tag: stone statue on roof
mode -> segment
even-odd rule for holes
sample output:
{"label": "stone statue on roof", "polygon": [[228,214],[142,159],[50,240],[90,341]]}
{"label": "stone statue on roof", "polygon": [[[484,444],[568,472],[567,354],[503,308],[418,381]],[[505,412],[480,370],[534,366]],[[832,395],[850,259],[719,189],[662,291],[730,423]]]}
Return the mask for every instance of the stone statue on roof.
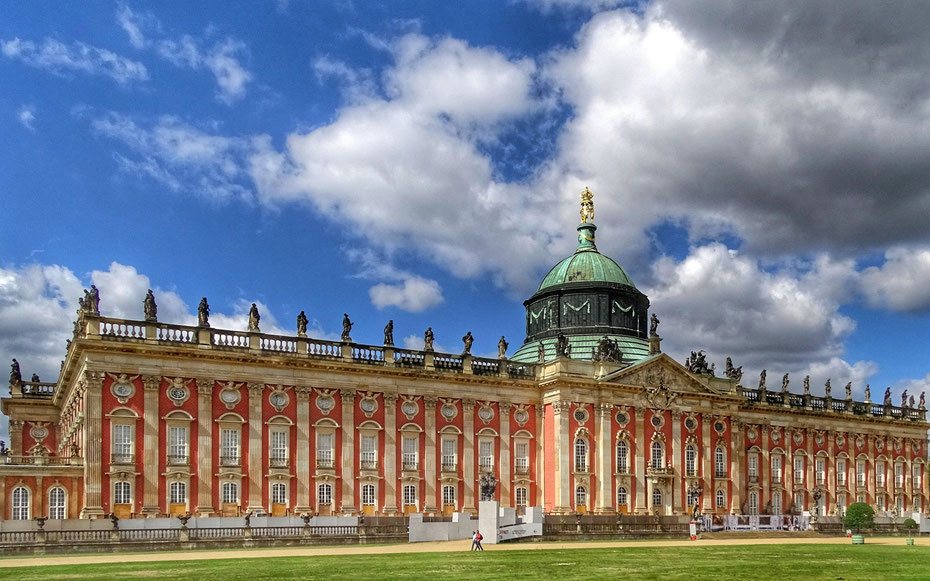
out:
{"label": "stone statue on roof", "polygon": [[558,357],[569,357],[571,348],[567,338],[561,330],[557,338],[556,355]]}
{"label": "stone statue on roof", "polygon": [[920,396],[919,397],[918,409],[922,410],[926,409],[925,400],[925,392],[921,392]]}
{"label": "stone statue on roof", "polygon": [[789,377],[789,373],[785,373],[783,377],[782,382],[781,390],[783,393],[787,393],[788,391]]}
{"label": "stone statue on roof", "polygon": [[766,369],[763,369],[760,374],[759,386],[757,387],[760,389],[764,389],[766,386],[766,377],[767,373]]}
{"label": "stone statue on roof", "polygon": [[342,322],[342,326],[343,328],[341,336],[341,340],[344,342],[351,342],[351,338],[350,334],[353,324],[346,313],[344,313],[344,318]]}
{"label": "stone statue on roof", "polygon": [[851,381],[846,384],[845,389],[845,394],[847,402],[852,400],[852,394]]}
{"label": "stone statue on roof", "polygon": [[867,403],[871,402],[870,393],[870,386],[868,383],[865,388],[864,396],[865,400]]}
{"label": "stone statue on roof", "polygon": [[297,326],[297,337],[306,337],[306,333],[307,327],[309,321],[305,314],[305,311],[302,310],[298,315],[296,320]]}
{"label": "stone statue on roof", "polygon": [[424,351],[434,351],[434,333],[430,327],[424,332]]}
{"label": "stone statue on roof", "polygon": [[830,398],[832,397],[831,392],[832,391],[831,380],[832,379],[828,378],[825,383],[825,396],[826,398]]}
{"label": "stone statue on roof", "polygon": [[203,296],[198,306],[198,326],[203,327],[210,327],[209,321],[210,309],[207,299],[208,298]]}
{"label": "stone statue on roof", "polygon": [[907,389],[906,389],[902,392],[901,397],[901,406],[899,407],[906,407],[908,394]]}
{"label": "stone statue on roof", "polygon": [[586,187],[584,191],[581,194],[581,207],[580,214],[582,223],[592,223],[594,218],[594,214],[593,193]]}
{"label": "stone statue on roof", "polygon": [[394,346],[393,331],[394,327],[393,320],[389,320],[387,324],[384,329],[384,346]]}
{"label": "stone statue on roof", "polygon": [[804,395],[810,395],[810,377],[809,375],[805,376],[805,377],[803,381],[803,391]]}
{"label": "stone statue on roof", "polygon": [[892,406],[892,401],[891,388],[887,387],[884,394],[883,400],[883,404],[888,406]]}
{"label": "stone statue on roof", "polygon": [[469,355],[473,342],[473,336],[469,330],[462,338],[464,346],[463,355]]}
{"label": "stone statue on roof", "polygon": [[10,386],[18,385],[22,382],[22,378],[20,364],[14,357],[12,360],[10,376]]}
{"label": "stone statue on roof", "polygon": [[506,359],[506,352],[510,344],[506,341],[504,336],[502,335],[498,343],[499,359]]}
{"label": "stone statue on roof", "polygon": [[248,326],[248,331],[253,332],[260,332],[260,315],[256,303],[252,303],[249,313]]}
{"label": "stone statue on roof", "polygon": [[143,302],[144,316],[146,322],[157,322],[157,306],[152,289],[148,289],[148,290]]}
{"label": "stone statue on roof", "polygon": [[652,313],[650,321],[650,336],[654,337],[658,335],[657,331],[660,321],[656,314]]}

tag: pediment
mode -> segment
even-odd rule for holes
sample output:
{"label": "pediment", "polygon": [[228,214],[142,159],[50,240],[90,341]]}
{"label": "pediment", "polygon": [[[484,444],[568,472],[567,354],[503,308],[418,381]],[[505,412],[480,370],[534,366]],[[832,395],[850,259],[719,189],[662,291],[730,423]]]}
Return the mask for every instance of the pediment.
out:
{"label": "pediment", "polygon": [[600,380],[608,383],[643,387],[647,394],[653,393],[655,397],[661,400],[666,392],[673,394],[702,394],[723,395],[727,394],[727,390],[716,389],[710,386],[709,378],[702,380],[692,374],[683,366],[666,354],[662,353],[645,359],[635,364],[605,376]]}

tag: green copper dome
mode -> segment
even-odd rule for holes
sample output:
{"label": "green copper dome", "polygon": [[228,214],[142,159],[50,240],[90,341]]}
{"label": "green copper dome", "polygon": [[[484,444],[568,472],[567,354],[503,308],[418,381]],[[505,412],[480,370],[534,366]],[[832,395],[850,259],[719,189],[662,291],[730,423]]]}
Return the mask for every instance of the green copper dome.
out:
{"label": "green copper dome", "polygon": [[594,232],[597,227],[590,223],[585,223],[578,226],[579,236],[579,244],[574,254],[564,259],[554,266],[544,278],[537,290],[538,292],[550,287],[571,283],[605,282],[625,285],[636,288],[634,283],[620,265],[610,258],[598,252],[594,243]]}

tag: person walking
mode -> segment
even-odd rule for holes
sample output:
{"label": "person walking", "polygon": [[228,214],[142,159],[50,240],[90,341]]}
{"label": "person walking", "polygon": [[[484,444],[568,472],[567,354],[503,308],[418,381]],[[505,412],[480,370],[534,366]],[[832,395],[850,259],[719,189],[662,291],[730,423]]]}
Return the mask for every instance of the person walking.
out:
{"label": "person walking", "polygon": [[483,551],[483,546],[482,548],[481,541],[483,540],[483,536],[481,535],[480,531],[476,531],[475,540],[476,550],[481,551]]}
{"label": "person walking", "polygon": [[472,543],[471,548],[470,550],[474,551],[478,549],[476,549],[477,543],[477,531],[473,531],[472,536]]}

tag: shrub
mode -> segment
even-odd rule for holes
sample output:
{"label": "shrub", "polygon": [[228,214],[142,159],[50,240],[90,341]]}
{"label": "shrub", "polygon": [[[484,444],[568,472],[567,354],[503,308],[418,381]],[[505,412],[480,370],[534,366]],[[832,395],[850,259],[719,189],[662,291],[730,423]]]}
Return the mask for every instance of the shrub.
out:
{"label": "shrub", "polygon": [[854,529],[857,534],[863,528],[870,528],[874,523],[874,519],[875,513],[873,508],[869,505],[865,503],[861,503],[857,502],[850,505],[847,510],[844,521],[845,528]]}
{"label": "shrub", "polygon": [[904,529],[912,532],[918,528],[918,524],[913,518],[909,518],[904,521],[902,525]]}

